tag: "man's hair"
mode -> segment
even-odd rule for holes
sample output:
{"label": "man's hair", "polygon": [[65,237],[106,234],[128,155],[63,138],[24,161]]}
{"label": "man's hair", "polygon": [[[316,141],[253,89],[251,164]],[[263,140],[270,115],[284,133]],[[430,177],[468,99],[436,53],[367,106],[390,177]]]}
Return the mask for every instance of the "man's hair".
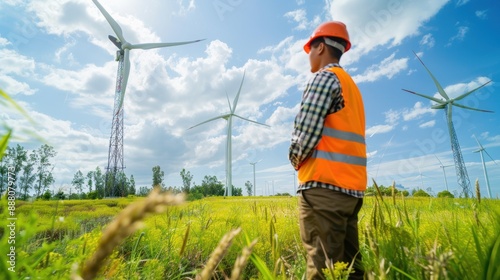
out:
{"label": "man's hair", "polygon": [[[327,48],[328,49],[331,56],[337,58],[339,61],[341,57],[343,53],[343,52],[336,48],[325,43],[324,37],[317,37],[319,38],[315,38],[310,44],[310,48],[319,46],[320,43],[324,43]],[[347,46],[347,42],[343,39],[336,37],[327,37],[345,47]]]}

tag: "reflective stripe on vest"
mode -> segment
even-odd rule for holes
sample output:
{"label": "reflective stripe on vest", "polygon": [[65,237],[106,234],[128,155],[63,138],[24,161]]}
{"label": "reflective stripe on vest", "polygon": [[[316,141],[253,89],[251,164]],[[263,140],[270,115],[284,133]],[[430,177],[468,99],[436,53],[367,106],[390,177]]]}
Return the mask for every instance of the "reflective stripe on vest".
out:
{"label": "reflective stripe on vest", "polygon": [[365,127],[364,108],[361,93],[349,75],[341,67],[334,67],[327,70],[336,74],[339,80],[344,100],[344,108],[326,117],[321,139],[309,158],[302,163],[298,172],[299,182],[302,184],[309,181],[315,181],[329,184],[346,189],[362,191],[366,189],[367,182],[366,165],[367,161],[366,156]]}

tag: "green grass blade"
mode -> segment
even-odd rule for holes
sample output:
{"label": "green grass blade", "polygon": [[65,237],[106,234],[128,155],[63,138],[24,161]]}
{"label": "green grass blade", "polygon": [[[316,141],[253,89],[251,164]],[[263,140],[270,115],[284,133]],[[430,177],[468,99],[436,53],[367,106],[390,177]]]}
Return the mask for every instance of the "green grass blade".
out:
{"label": "green grass blade", "polygon": [[275,278],[269,269],[264,261],[254,253],[252,253],[250,257],[250,259],[262,275],[261,279],[275,279]]}
{"label": "green grass blade", "polygon": [[416,280],[418,279],[414,277],[413,277],[407,273],[398,268],[394,266],[391,266],[391,269],[393,269],[405,276],[409,278],[407,279]]}
{"label": "green grass blade", "polygon": [[31,122],[34,123],[35,123],[34,121],[21,106],[16,103],[9,95],[2,90],[0,88],[0,96],[4,98],[4,99],[8,101],[8,105],[9,104],[19,112],[27,119]]}
{"label": "green grass blade", "polygon": [[12,129],[8,128],[7,129],[7,134],[1,136],[0,141],[0,159],[2,159],[6,149],[7,149],[9,139],[10,139],[12,133]]}
{"label": "green grass blade", "polygon": [[500,263],[500,233],[498,233],[496,239],[491,247],[489,251],[489,253],[486,258],[485,264],[486,266],[484,271],[484,275],[483,279],[489,280],[493,280],[500,279],[500,268],[498,264]]}

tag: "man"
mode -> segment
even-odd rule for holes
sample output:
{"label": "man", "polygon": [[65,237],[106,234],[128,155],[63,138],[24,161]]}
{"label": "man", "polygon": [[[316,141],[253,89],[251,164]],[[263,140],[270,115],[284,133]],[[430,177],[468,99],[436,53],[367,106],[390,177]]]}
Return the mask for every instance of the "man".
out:
{"label": "man", "polygon": [[309,81],[304,91],[299,113],[296,117],[289,152],[289,158],[292,165],[298,172],[299,216],[301,238],[307,253],[307,279],[324,279],[322,269],[326,268],[326,261],[332,264],[339,262],[354,263],[355,272],[350,275],[350,279],[363,279],[357,222],[367,182],[364,108],[361,93],[352,78],[338,65],[342,54],[350,49],[351,45],[346,27],[342,22],[334,21],[320,24],[303,48],[309,55],[311,71],[314,75]]}

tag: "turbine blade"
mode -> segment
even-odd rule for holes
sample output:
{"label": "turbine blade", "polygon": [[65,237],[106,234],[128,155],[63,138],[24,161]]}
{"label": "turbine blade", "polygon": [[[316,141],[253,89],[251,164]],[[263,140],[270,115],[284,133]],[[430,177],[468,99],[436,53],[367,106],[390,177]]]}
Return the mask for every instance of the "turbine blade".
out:
{"label": "turbine blade", "polygon": [[441,166],[443,166],[442,162],[441,162],[437,156],[437,155],[434,154],[434,155],[439,162]]}
{"label": "turbine blade", "polygon": [[429,75],[430,75],[436,86],[440,95],[447,100],[449,100],[449,98],[448,96],[442,87],[434,76],[426,66],[416,53],[414,51],[414,53],[417,58],[421,63],[427,71]]}
{"label": "turbine blade", "polygon": [[488,156],[495,164],[496,165],[498,165],[496,162],[488,152],[484,149],[483,148],[484,151]]}
{"label": "turbine blade", "polygon": [[484,151],[484,149],[482,145],[481,144],[480,142],[479,144],[479,139],[478,141],[476,135],[472,134],[472,138],[473,136],[475,140],[476,138],[476,142],[479,147],[480,148],[472,152],[474,153],[478,153],[482,151]]}
{"label": "turbine blade", "polygon": [[241,83],[240,82],[240,86],[238,92],[235,98],[233,103],[233,107],[231,112],[233,113],[235,112],[239,97],[239,96],[241,92],[242,86],[244,81],[245,75],[245,70],[243,76]]}
{"label": "turbine blade", "polygon": [[228,94],[226,90],[226,96],[228,104],[230,111],[231,112],[233,112],[231,104],[229,100]]}
{"label": "turbine blade", "polygon": [[158,48],[169,47],[173,46],[184,45],[199,42],[204,40],[206,39],[199,39],[201,40],[186,41],[182,42],[164,43],[150,43],[136,44],[132,44],[128,47],[131,49],[145,49],[143,50]]}
{"label": "turbine blade", "polygon": [[255,121],[245,118],[235,114],[232,114],[232,115],[241,119],[247,121],[257,124],[262,125],[267,127],[271,127],[269,125],[265,124]]}
{"label": "turbine blade", "polygon": [[412,91],[404,89],[401,90],[403,90],[416,95],[429,99],[437,103],[442,104],[446,104],[446,102],[442,100],[429,96]]}
{"label": "turbine blade", "polygon": [[489,83],[491,82],[491,80],[478,87],[472,90],[457,97],[452,100],[460,100],[472,93],[481,88],[485,86]]}
{"label": "turbine blade", "polygon": [[121,50],[122,48],[122,43],[115,37],[111,35],[108,35],[108,37],[117,48]]}
{"label": "turbine blade", "polygon": [[478,111],[483,112],[495,113],[492,111],[486,110],[474,108],[466,106],[456,103],[451,103],[452,105],[466,109]]}
{"label": "turbine blade", "polygon": [[473,133],[473,136],[477,143],[480,148],[480,150],[484,150],[483,146],[482,146],[475,135]]}
{"label": "turbine blade", "polygon": [[121,28],[118,24],[104,8],[97,0],[92,0],[94,3],[104,16],[108,22],[120,41],[123,43],[127,42],[126,41],[123,36],[123,33]]}
{"label": "turbine blade", "polygon": [[497,165],[498,165],[494,159],[492,157],[486,150],[482,145],[474,134],[473,135],[473,136],[475,139],[480,148],[476,151],[473,152],[479,152],[484,151],[493,162]]}
{"label": "turbine blade", "polygon": [[193,126],[189,127],[188,130],[201,125],[218,119],[224,118],[225,114],[224,116],[220,116],[209,119]]}
{"label": "turbine blade", "polygon": [[119,102],[117,109],[117,114],[119,113],[123,106],[125,94],[128,82],[128,79],[130,71],[130,69],[129,50],[125,49],[124,52],[123,63],[124,63],[122,71],[122,75],[121,79],[120,90],[121,94]]}

